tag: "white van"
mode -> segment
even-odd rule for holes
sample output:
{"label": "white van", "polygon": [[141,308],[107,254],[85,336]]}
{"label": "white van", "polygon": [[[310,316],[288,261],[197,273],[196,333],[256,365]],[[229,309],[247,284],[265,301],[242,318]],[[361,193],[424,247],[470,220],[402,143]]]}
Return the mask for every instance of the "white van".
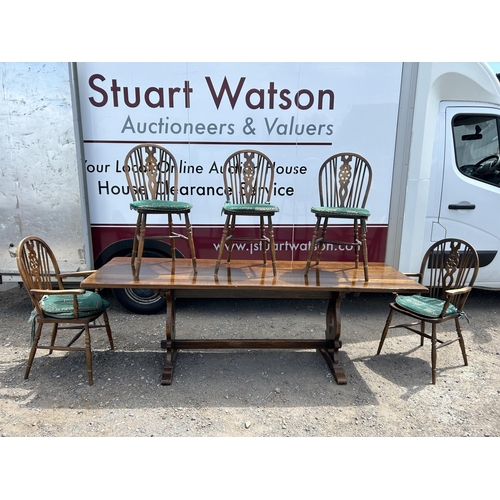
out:
{"label": "white van", "polygon": [[[81,256],[80,266],[99,267],[114,256],[130,254],[135,218],[121,165],[129,149],[140,142],[156,142],[168,148],[180,163],[180,198],[194,204],[191,215],[198,258],[216,259],[223,221],[221,210],[224,199],[221,168],[227,156],[238,149],[260,149],[276,163],[276,178],[272,202],[281,208],[274,221],[277,259],[283,260],[306,260],[315,219],[309,208],[318,202],[317,172],[324,159],[343,150],[359,153],[370,162],[374,176],[367,206],[371,213],[368,223],[369,261],[383,261],[403,271],[418,270],[422,256],[431,242],[446,236],[463,238],[475,246],[482,262],[476,286],[500,289],[500,227],[493,222],[500,199],[499,131],[500,119],[500,85],[492,70],[483,63],[70,63],[66,89],[73,105],[53,128],[51,153],[68,152],[68,175],[50,168],[49,157],[41,140],[28,148],[32,159],[13,168],[22,172],[0,200],[5,217],[2,240],[6,252],[2,257],[2,274],[13,262],[6,249],[28,234],[46,232],[47,241],[54,241],[57,224],[62,228],[68,222],[65,209],[54,202],[56,193],[73,193],[63,205],[73,207],[76,191],[82,204],[80,235],[64,227],[64,244]],[[138,312],[155,312],[163,303],[152,291],[128,290],[116,292],[123,305]],[[38,203],[41,189],[32,190],[30,180],[40,175],[53,186],[51,209]],[[10,179],[15,143],[3,147],[0,167],[2,179]],[[331,247],[325,249],[323,260],[352,260],[351,248]],[[148,255],[171,255],[168,243],[148,242]],[[232,258],[252,258],[255,249],[250,245],[239,244]],[[32,136],[50,136],[50,128],[29,123]],[[63,86],[58,81],[56,90],[45,84],[46,105]],[[74,122],[74,144],[59,129]],[[351,236],[347,227],[338,227],[347,239]],[[179,246],[179,255],[189,255],[189,249]],[[52,225],[31,224],[42,218]],[[77,221],[72,208],[71,222]]]}

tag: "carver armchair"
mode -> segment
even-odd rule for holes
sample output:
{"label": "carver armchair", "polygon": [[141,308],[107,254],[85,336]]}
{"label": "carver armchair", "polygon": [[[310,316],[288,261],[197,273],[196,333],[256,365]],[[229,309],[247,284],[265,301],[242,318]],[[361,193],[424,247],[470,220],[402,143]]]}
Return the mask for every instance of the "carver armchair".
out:
{"label": "carver armchair", "polygon": [[[458,341],[461,348],[464,364],[468,364],[465,346],[459,320],[465,316],[464,307],[478,273],[478,255],[474,248],[468,243],[459,239],[447,238],[434,243],[428,250],[424,256],[419,273],[408,273],[409,276],[417,277],[420,283],[428,287],[429,291],[428,295],[413,295],[409,296],[397,295],[395,301],[390,304],[390,310],[376,355],[380,354],[389,329],[403,328],[419,335],[422,347],[425,339],[430,339],[431,345],[432,383],[436,384],[437,349]],[[452,339],[442,340],[437,337],[437,324],[454,320],[456,334]],[[391,325],[394,313],[411,318],[410,323]],[[426,324],[431,324],[431,334],[426,333]]]}
{"label": "carver armchair", "polygon": [[[34,317],[32,344],[24,379],[28,378],[37,349],[49,350],[50,355],[54,350],[67,351],[85,351],[89,386],[93,384],[92,359],[90,330],[96,328],[105,328],[111,350],[115,349],[106,309],[110,306],[108,302],[97,293],[80,289],[66,289],[62,280],[70,277],[82,279],[94,271],[85,271],[61,274],[54,253],[43,240],[34,236],[29,236],[19,243],[17,251],[17,263],[21,278],[34,306]],[[67,343],[56,343],[60,330],[77,330],[76,335]],[[45,324],[52,325],[50,342],[44,345],[40,344],[42,330]],[[80,337],[84,332],[85,347],[72,346]],[[96,322],[102,316],[103,323]]]}
{"label": "carver armchair", "polygon": [[[171,259],[175,262],[176,254],[175,240],[179,239],[188,240],[194,273],[197,271],[195,248],[189,216],[192,206],[189,202],[177,200],[178,188],[178,166],[173,154],[163,147],[149,142],[133,147],[126,156],[123,168],[133,200],[129,207],[137,212],[137,219],[131,258],[131,263],[135,278],[139,278],[146,236],[148,214],[167,214],[168,226],[168,235],[148,236],[148,239],[159,240],[170,240]],[[184,216],[185,234],[174,231],[172,215]]]}
{"label": "carver armchair", "polygon": [[[365,282],[369,280],[366,236],[367,228],[366,224],[370,213],[365,207],[371,186],[372,174],[371,166],[365,158],[354,153],[341,153],[332,156],[325,161],[320,168],[318,177],[320,205],[311,208],[317,219],[312,238],[305,271],[306,276],[308,272],[316,248],[316,266],[319,264],[325,244],[342,245],[352,245],[355,253],[355,267],[359,266],[359,250],[361,249],[363,262]],[[330,219],[344,222],[351,220],[354,233],[352,241],[341,241],[337,238],[327,240],[326,235]],[[332,232],[336,228],[331,228]]]}
{"label": "carver armchair", "polygon": [[[226,160],[223,167],[224,189],[227,200],[221,209],[226,216],[214,273],[217,276],[226,244],[229,244],[227,252],[227,261],[229,265],[234,241],[259,241],[264,263],[267,264],[267,253],[270,249],[273,271],[273,275],[276,275],[276,262],[274,236],[272,218],[280,209],[270,203],[274,179],[274,163],[264,154],[255,150],[240,150],[230,155]],[[236,219],[242,217],[258,217],[260,229],[257,237],[236,235]]]}

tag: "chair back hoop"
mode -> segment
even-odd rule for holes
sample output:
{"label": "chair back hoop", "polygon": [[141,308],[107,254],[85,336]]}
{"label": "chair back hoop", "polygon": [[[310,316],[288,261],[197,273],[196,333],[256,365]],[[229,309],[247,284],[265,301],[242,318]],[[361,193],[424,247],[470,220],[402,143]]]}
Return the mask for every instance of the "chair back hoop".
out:
{"label": "chair back hoop", "polygon": [[350,208],[365,208],[372,181],[372,170],[370,165],[365,158],[355,153],[345,153],[336,154],[325,160],[320,168],[318,177],[320,201],[320,206]]}
{"label": "chair back hoop", "polygon": [[42,317],[43,313],[39,303],[40,297],[32,294],[31,289],[52,289],[54,279],[57,281],[59,289],[64,289],[64,287],[56,259],[51,249],[40,237],[30,236],[23,239],[18,246],[16,259],[19,272],[22,280],[34,306]]}
{"label": "chair back hoop", "polygon": [[136,146],[129,151],[125,158],[123,168],[133,201],[152,200],[161,200],[176,201],[178,188],[178,168],[177,163],[172,153],[165,148],[153,143],[144,143]]}
{"label": "chair back hoop", "polygon": [[[472,287],[478,274],[479,264],[478,254],[474,248],[467,242],[461,239],[447,238],[434,243],[427,251],[423,259],[420,271],[420,282],[429,288],[429,296],[432,297],[446,300],[446,291],[466,287]],[[451,303],[461,311],[469,294],[460,294],[452,299]]]}
{"label": "chair back hoop", "polygon": [[235,204],[254,204],[269,203],[271,198],[274,180],[275,165],[265,154],[255,150],[240,150],[230,155],[226,160],[223,167],[224,185],[226,200]]}

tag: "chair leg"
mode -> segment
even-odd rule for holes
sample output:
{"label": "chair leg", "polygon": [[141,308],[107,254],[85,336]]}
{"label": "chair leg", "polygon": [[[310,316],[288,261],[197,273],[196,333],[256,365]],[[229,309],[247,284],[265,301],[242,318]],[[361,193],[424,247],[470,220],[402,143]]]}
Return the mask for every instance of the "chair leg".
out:
{"label": "chair leg", "polygon": [[90,338],[90,330],[89,325],[87,322],[85,325],[85,346],[86,358],[88,377],[88,382],[90,386],[93,385],[92,361],[91,343]]}
{"label": "chair leg", "polygon": [[265,243],[265,229],[264,218],[262,215],[260,218],[260,238],[262,247],[263,259],[263,263],[266,264],[267,262],[267,249]]}
{"label": "chair leg", "polygon": [[274,237],[274,230],[272,222],[272,216],[268,216],[268,227],[270,243],[271,256],[272,260],[273,274],[275,277],[277,273],[276,262],[275,242]]}
{"label": "chair leg", "polygon": [[312,258],[316,244],[321,218],[317,217],[317,222],[314,229],[308,256],[305,272],[304,274],[307,275],[309,270]]}
{"label": "chair leg", "polygon": [[325,218],[322,226],[322,230],[321,235],[319,239],[319,243],[317,251],[316,265],[320,265],[319,264],[324,246],[324,242],[326,234],[328,223],[329,218]]}
{"label": "chair leg", "polygon": [[[420,330],[422,333],[425,333],[426,325],[425,321],[421,321],[421,325]],[[424,338],[422,335],[420,341],[420,346],[422,347],[424,344]]]}
{"label": "chair leg", "polygon": [[365,281],[369,281],[368,268],[368,256],[366,238],[366,234],[367,230],[366,225],[366,220],[362,219],[364,220],[361,220],[361,236],[362,256],[363,260],[364,272]]}
{"label": "chair leg", "polygon": [[358,219],[354,219],[354,223],[353,228],[354,237],[353,242],[354,240],[355,261],[355,267],[358,268],[359,266],[359,234]]}
{"label": "chair leg", "polygon": [[437,356],[437,345],[436,324],[434,323],[432,324],[431,353],[432,375],[432,384],[436,384]]}
{"label": "chair leg", "polygon": [[394,315],[394,310],[391,308],[385,324],[385,325],[379,344],[377,352],[377,355],[381,354],[380,353],[385,340],[392,321],[393,313]]}
{"label": "chair leg", "polygon": [[105,327],[111,351],[112,350],[114,350],[114,344],[112,336],[112,334],[106,309],[101,316],[103,316],[103,320],[105,324]]}
{"label": "chair leg", "polygon": [[168,214],[167,216],[168,220],[169,233],[170,237],[171,257],[172,262],[175,262],[176,256],[176,251],[175,238],[171,236],[174,234],[173,225],[172,214]]}
{"label": "chair leg", "polygon": [[232,215],[231,218],[230,227],[229,238],[227,238],[226,241],[227,243],[227,239],[229,239],[230,243],[228,247],[227,262],[228,263],[230,263],[234,243],[233,242],[235,227],[236,215]]}
{"label": "chair leg", "polygon": [[138,246],[138,242],[140,235],[140,230],[142,218],[142,214],[138,213],[136,224],[136,226],[134,234],[132,251],[131,256],[131,265],[133,266],[135,262],[135,260],[137,256]]}
{"label": "chair leg", "polygon": [[221,238],[219,250],[215,268],[214,273],[214,275],[217,275],[219,270],[220,265],[225,244],[227,237],[228,230],[230,218],[230,215],[227,215]]}
{"label": "chair leg", "polygon": [[465,366],[468,366],[468,362],[466,353],[465,344],[461,330],[460,324],[459,321],[459,317],[455,318],[455,323],[460,345]]}
{"label": "chair leg", "polygon": [[28,379],[28,378],[38,345],[40,339],[42,327],[42,323],[38,323],[34,339],[33,344],[31,348],[25,372],[24,379]]}
{"label": "chair leg", "polygon": [[[138,228],[139,232],[137,245],[138,245],[136,258],[132,260],[132,264],[134,267],[134,276],[137,280],[139,277],[140,270],[144,248],[145,236],[146,230],[147,214],[140,214],[140,225],[138,222]],[[136,242],[134,237],[134,247]],[[135,265],[133,264],[135,259]],[[134,254],[134,249],[132,253]]]}
{"label": "chair leg", "polygon": [[[52,347],[55,343],[56,338],[58,330],[58,323],[54,323],[52,329],[51,338],[51,342],[50,344]],[[53,350],[51,348],[49,351],[49,355],[52,354]]]}
{"label": "chair leg", "polygon": [[196,255],[194,241],[192,228],[189,217],[188,213],[185,214],[185,219],[186,229],[191,256],[193,268],[195,275],[197,272],[197,268]]}

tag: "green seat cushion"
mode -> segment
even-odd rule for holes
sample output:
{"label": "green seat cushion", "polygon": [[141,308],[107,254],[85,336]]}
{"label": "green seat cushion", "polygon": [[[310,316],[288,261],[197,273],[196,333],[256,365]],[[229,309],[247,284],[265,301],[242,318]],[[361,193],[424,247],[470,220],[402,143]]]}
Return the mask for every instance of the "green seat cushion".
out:
{"label": "green seat cushion", "polygon": [[193,206],[189,203],[181,201],[159,200],[141,200],[130,203],[130,208],[136,210],[140,210],[154,212],[168,212],[181,213],[189,211]]}
{"label": "green seat cushion", "polygon": [[244,215],[254,215],[273,214],[279,212],[279,208],[275,206],[268,203],[260,204],[239,204],[225,203],[223,208],[225,212],[237,215],[239,214]]}
{"label": "green seat cushion", "polygon": [[[40,301],[40,305],[45,314],[50,317],[65,319],[70,319],[74,318],[73,298],[73,294],[61,295],[45,295]],[[87,291],[81,295],[77,295],[77,299],[79,308],[79,317],[89,316],[101,313],[110,306],[109,302],[102,298],[98,293]]]}
{"label": "green seat cushion", "polygon": [[[410,296],[396,296],[396,303],[403,308],[423,316],[434,318],[438,318],[441,314],[445,301],[435,298],[417,295]],[[450,304],[447,309],[445,316],[460,313],[460,312],[454,305]]]}
{"label": "green seat cushion", "polygon": [[321,206],[317,207],[312,207],[311,210],[314,213],[319,216],[326,217],[343,217],[347,218],[368,217],[370,216],[370,211],[364,208],[346,207],[336,207]]}

